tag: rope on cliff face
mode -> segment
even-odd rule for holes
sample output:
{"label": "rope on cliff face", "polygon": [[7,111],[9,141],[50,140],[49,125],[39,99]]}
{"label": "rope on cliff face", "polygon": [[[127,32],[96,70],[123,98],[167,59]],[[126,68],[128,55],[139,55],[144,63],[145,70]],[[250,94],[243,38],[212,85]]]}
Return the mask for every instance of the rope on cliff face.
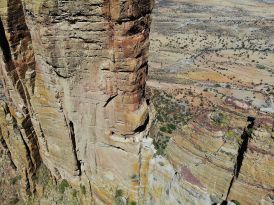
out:
{"label": "rope on cliff face", "polygon": [[249,138],[251,138],[253,129],[255,122],[255,118],[253,117],[248,117],[247,120],[247,124],[248,122],[247,128],[245,128],[241,137],[243,141],[238,150],[238,153],[236,162],[234,168],[233,176],[231,180],[230,184],[225,201],[223,202],[226,202],[228,198],[232,187],[234,182],[238,177],[241,169],[245,154],[247,150],[248,146]]}

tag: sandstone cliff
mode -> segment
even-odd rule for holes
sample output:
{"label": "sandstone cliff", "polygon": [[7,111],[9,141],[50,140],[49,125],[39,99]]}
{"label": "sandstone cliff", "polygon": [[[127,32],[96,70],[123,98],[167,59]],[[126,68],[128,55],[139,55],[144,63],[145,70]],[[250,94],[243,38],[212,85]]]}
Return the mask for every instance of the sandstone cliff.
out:
{"label": "sandstone cliff", "polygon": [[14,163],[24,177],[26,191],[34,192],[35,187],[31,179],[41,162],[45,164],[56,179],[66,179],[73,183],[83,183],[91,187],[99,199],[106,203],[111,203],[111,190],[119,186],[128,192],[132,199],[137,200],[139,187],[132,187],[130,178],[133,173],[138,174],[140,167],[139,161],[140,143],[149,120],[148,109],[144,94],[148,65],[149,33],[153,1],[116,1],[110,0],[74,1],[60,0],[43,1],[0,0],[0,28],[2,57],[1,64],[1,77],[6,98],[2,99],[1,120],[1,137],[9,150]]}
{"label": "sandstone cliff", "polygon": [[[274,165],[273,142],[273,119],[271,115],[259,111],[241,100],[221,95],[223,86],[218,84],[218,96],[202,88],[211,78],[212,70],[203,71],[196,76],[197,68],[185,76],[178,71],[167,73],[160,71],[153,76],[163,82],[150,81],[147,89],[149,38],[153,0],[0,0],[0,148],[0,154],[10,159],[10,163],[0,163],[0,175],[8,173],[11,180],[6,192],[20,184],[22,197],[30,204],[82,204],[145,204],[160,205],[203,204],[207,205],[230,201],[235,203],[268,205],[273,203]],[[159,1],[163,6],[162,11],[172,13],[171,18],[181,8],[191,11],[191,1],[179,8],[180,1]],[[186,16],[182,15],[173,30],[180,29]],[[166,58],[166,64],[176,51],[174,47],[164,50],[173,53]],[[153,61],[158,62],[163,54],[154,54]],[[164,18],[164,32],[159,36],[169,35]],[[186,56],[194,53],[196,48],[194,44]],[[212,60],[201,52],[197,57],[201,56],[208,61]],[[19,177],[14,177],[16,171],[21,177],[21,183],[17,183]],[[200,4],[194,6],[194,10],[203,8]],[[3,204],[18,203],[13,199]],[[157,12],[156,17],[161,18],[163,13]],[[1,188],[6,184],[1,179],[0,184]],[[188,79],[187,83],[179,84],[184,79]],[[0,201],[4,197],[0,189]],[[178,70],[179,65],[175,65],[174,70]],[[165,82],[172,78],[171,84]],[[218,80],[214,74],[213,81]]]}

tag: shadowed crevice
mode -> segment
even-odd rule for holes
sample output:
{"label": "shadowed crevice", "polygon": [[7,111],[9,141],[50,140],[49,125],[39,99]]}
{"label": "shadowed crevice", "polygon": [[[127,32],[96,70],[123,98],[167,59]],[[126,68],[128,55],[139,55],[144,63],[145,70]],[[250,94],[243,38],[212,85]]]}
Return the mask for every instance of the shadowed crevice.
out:
{"label": "shadowed crevice", "polygon": [[70,133],[73,151],[76,161],[78,170],[79,170],[79,175],[80,177],[82,173],[81,172],[81,163],[79,159],[78,158],[77,153],[77,149],[75,136],[74,125],[72,121],[69,121],[69,123]]}
{"label": "shadowed crevice", "polygon": [[117,149],[122,151],[127,152],[124,148],[117,146],[109,144],[103,143],[105,146]]}
{"label": "shadowed crevice", "polygon": [[[30,32],[26,22],[24,9],[23,4],[21,0],[9,0],[7,7],[7,26],[6,30],[9,34],[9,43],[10,51],[13,55],[13,62],[8,71],[15,70],[14,63],[16,66],[16,71],[19,79],[26,79],[26,74],[28,71],[28,78],[30,82],[31,88],[31,92],[34,93],[35,81],[36,72],[35,71],[36,64],[34,54],[32,47],[32,40]],[[16,57],[20,55],[20,58]]]}
{"label": "shadowed crevice", "polygon": [[108,107],[107,106],[112,100],[118,96],[118,93],[117,95],[111,96],[106,102],[104,106],[104,107]]}
{"label": "shadowed crevice", "polygon": [[243,140],[238,150],[238,153],[236,162],[234,168],[233,176],[230,183],[227,194],[226,199],[223,203],[225,203],[228,199],[231,189],[235,181],[238,177],[242,166],[246,151],[247,151],[249,139],[252,137],[252,133],[255,122],[255,118],[253,117],[248,117],[247,120],[247,124],[248,122],[247,128],[245,128],[241,137],[242,141]]}
{"label": "shadowed crevice", "polygon": [[3,59],[5,63],[7,63],[11,61],[12,59],[11,52],[8,41],[6,37],[6,36],[2,20],[1,19],[0,17],[0,45],[3,55]]}
{"label": "shadowed crevice", "polygon": [[11,152],[10,151],[7,145],[5,140],[2,135],[2,131],[0,126],[0,143],[1,145],[7,152],[8,157],[10,160],[11,167],[15,170],[17,170],[17,168],[12,158]]}
{"label": "shadowed crevice", "polygon": [[30,150],[31,150],[30,155],[31,158],[33,162],[34,168],[35,169],[40,166],[41,161],[41,157],[39,151],[39,145],[36,133],[34,130],[33,126],[32,121],[29,115],[23,120],[22,124],[23,130],[24,128],[25,135],[27,139],[27,144]]}
{"label": "shadowed crevice", "polygon": [[139,133],[145,131],[149,122],[149,116],[147,116],[147,117],[143,124],[135,129],[134,131],[135,133]]}

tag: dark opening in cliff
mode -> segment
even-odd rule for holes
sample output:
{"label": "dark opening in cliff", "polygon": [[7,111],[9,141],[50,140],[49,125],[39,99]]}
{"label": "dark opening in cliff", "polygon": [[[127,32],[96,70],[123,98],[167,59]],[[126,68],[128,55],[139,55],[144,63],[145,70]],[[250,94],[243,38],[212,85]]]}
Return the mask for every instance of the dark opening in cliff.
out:
{"label": "dark opening in cliff", "polygon": [[226,201],[224,201],[220,204],[223,205],[227,205],[229,203]]}
{"label": "dark opening in cliff", "polygon": [[246,129],[244,129],[244,131],[241,137],[241,138],[243,141],[241,145],[238,150],[238,154],[236,163],[234,169],[234,175],[238,178],[241,168],[244,158],[245,153],[247,150],[249,138],[251,138],[252,130],[255,122],[255,118],[253,117],[248,117],[247,121],[248,123],[248,125]]}
{"label": "dark opening in cliff", "polygon": [[142,125],[138,127],[134,130],[135,133],[139,133],[145,131],[149,122],[149,116],[148,116]]}
{"label": "dark opening in cliff", "polygon": [[79,159],[78,161],[77,150],[76,142],[75,138],[74,125],[72,121],[69,121],[70,134],[73,148],[74,155],[77,163],[77,167],[79,171],[79,177],[81,174],[81,163]]}
{"label": "dark opening in cliff", "polygon": [[144,30],[144,25],[145,25],[143,21],[141,21],[140,24],[135,25],[130,28],[128,32],[128,35],[132,36],[130,35],[135,35],[143,31],[141,30]]}
{"label": "dark opening in cliff", "polygon": [[249,116],[247,119],[248,126],[244,129],[242,136],[241,134],[241,139],[243,140],[238,150],[238,153],[236,162],[234,168],[233,176],[230,183],[227,194],[226,199],[227,200],[234,182],[238,177],[239,176],[242,165],[244,158],[246,152],[248,147],[249,138],[251,138],[253,129],[255,122],[256,118]]}
{"label": "dark opening in cliff", "polygon": [[6,37],[4,28],[1,18],[0,19],[0,46],[3,53],[4,61],[6,63],[10,62],[12,58],[11,56],[11,52],[8,41]]}
{"label": "dark opening in cliff", "polygon": [[118,96],[118,93],[117,95],[111,96],[106,102],[104,106],[104,107],[108,107],[107,106],[114,98]]}

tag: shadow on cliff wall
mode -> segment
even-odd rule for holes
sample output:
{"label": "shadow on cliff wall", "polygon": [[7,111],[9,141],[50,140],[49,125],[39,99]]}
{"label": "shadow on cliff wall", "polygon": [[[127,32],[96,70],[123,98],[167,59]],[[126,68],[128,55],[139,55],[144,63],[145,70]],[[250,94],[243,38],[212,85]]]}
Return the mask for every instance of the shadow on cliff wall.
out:
{"label": "shadow on cliff wall", "polygon": [[[228,190],[226,198],[224,201],[222,201],[221,205],[227,205],[229,196],[234,183],[237,179],[240,173],[241,169],[248,146],[249,139],[252,137],[252,133],[256,118],[252,117],[248,117],[247,120],[247,126],[244,130],[242,135],[241,136],[242,142],[239,147],[236,161],[234,167],[233,177],[232,177]],[[234,201],[236,200],[232,200],[232,202]]]}
{"label": "shadow on cliff wall", "polygon": [[3,59],[5,63],[6,63],[10,62],[12,58],[11,56],[11,52],[8,41],[6,37],[4,28],[3,23],[1,17],[0,18],[0,45],[3,55]]}
{"label": "shadow on cliff wall", "polygon": [[[31,92],[33,93],[35,86],[36,67],[36,63],[32,46],[32,40],[31,36],[30,31],[27,25],[25,15],[24,8],[21,0],[9,0],[7,4],[7,26],[6,30],[9,34],[9,45],[11,55],[14,53],[10,60],[16,61],[20,66],[16,68],[17,73],[19,79],[26,79],[26,71],[30,74],[28,79],[30,82],[31,88]],[[15,67],[11,67],[10,69],[15,69]]]}

